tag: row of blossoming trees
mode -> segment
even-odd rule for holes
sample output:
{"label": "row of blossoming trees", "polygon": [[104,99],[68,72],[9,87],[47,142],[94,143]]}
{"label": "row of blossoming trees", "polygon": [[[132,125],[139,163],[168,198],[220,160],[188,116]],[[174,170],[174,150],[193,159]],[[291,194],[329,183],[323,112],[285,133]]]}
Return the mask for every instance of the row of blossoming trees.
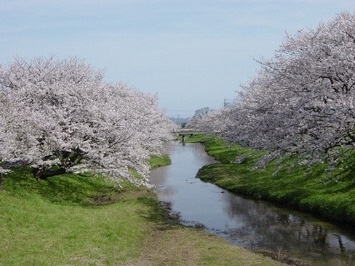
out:
{"label": "row of blossoming trees", "polygon": [[[149,167],[146,160],[153,154],[159,154],[163,142],[170,138],[170,123],[158,109],[156,97],[139,92],[122,84],[108,84],[104,82],[102,73],[94,70],[82,61],[75,58],[56,60],[52,58],[37,58],[29,61],[18,59],[6,66],[0,66],[0,176],[8,172],[7,166],[14,162],[25,162],[32,166],[34,174],[39,178],[46,178],[51,175],[71,171],[90,171],[101,173],[118,181],[125,179],[132,183],[146,186]],[[139,172],[139,178],[132,172]]]}
{"label": "row of blossoming trees", "polygon": [[332,20],[327,23],[321,24],[315,29],[301,30],[294,36],[287,36],[272,60],[264,60],[260,62],[261,68],[254,79],[244,86],[234,105],[226,108],[209,113],[201,119],[187,125],[218,135],[231,143],[238,143],[255,149],[267,151],[267,155],[263,159],[264,164],[273,159],[296,155],[305,163],[317,162],[326,160],[335,161],[339,158],[338,153],[345,147],[354,148],[355,142],[355,15],[345,12],[338,15]]}

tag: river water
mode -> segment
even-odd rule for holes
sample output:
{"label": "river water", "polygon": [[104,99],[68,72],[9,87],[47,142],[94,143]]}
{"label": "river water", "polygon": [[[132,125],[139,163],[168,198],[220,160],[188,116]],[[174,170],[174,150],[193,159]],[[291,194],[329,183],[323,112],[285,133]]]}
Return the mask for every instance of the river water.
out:
{"label": "river water", "polygon": [[182,224],[189,226],[203,227],[206,231],[223,237],[233,244],[254,250],[267,250],[281,255],[286,253],[291,257],[302,259],[308,261],[313,265],[355,265],[355,232],[353,228],[342,226],[338,226],[314,217],[308,214],[277,206],[262,201],[252,200],[230,193],[212,184],[203,182],[196,177],[197,171],[204,165],[214,163],[214,159],[206,154],[201,144],[183,144],[175,142],[166,148],[172,161],[171,165],[158,168],[151,171],[150,182],[155,185],[159,200],[170,204],[172,212],[179,215]]}

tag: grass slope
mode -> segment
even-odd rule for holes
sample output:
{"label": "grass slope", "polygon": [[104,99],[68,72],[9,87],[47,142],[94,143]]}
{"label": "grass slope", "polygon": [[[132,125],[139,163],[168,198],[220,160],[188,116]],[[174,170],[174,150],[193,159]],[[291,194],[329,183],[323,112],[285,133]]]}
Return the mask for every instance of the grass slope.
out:
{"label": "grass slope", "polygon": [[93,178],[90,174],[82,175],[68,174],[51,177],[46,181],[42,180],[38,181],[32,178],[29,169],[23,168],[15,171],[4,179],[4,188],[0,193],[0,265],[279,265],[279,263],[265,257],[231,245],[223,240],[196,229],[183,227],[168,220],[166,210],[160,206],[154,193],[149,190],[125,185],[123,189],[106,182],[101,178]]}
{"label": "grass slope", "polygon": [[[200,135],[189,139],[190,142],[202,142],[207,152],[222,163],[209,165],[204,167],[199,171],[198,175],[202,180],[214,183],[219,186],[233,192],[242,194],[259,199],[263,199],[295,207],[299,209],[318,214],[337,221],[349,223],[355,226],[355,163],[347,162],[333,173],[338,175],[331,177],[326,174],[327,165],[320,164],[308,169],[304,166],[298,166],[290,169],[291,160],[283,164],[281,169],[273,163],[270,164],[264,169],[251,170],[261,153],[236,145],[230,147],[222,141],[210,136],[204,136]],[[244,160],[237,164],[231,162],[235,160],[237,155],[243,155]]]}

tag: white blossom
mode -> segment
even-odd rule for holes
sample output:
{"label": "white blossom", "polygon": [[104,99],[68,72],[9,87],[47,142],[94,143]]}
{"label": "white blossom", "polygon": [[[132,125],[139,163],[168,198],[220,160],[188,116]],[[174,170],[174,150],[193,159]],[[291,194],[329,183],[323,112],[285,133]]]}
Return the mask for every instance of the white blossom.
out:
{"label": "white blossom", "polygon": [[239,94],[235,105],[224,110],[224,115],[214,119],[205,119],[205,124],[198,127],[209,127],[211,132],[220,130],[224,132],[221,136],[230,142],[237,143],[256,149],[268,151],[264,161],[286,155],[301,154],[303,162],[319,162],[323,160],[334,161],[337,155],[336,150],[341,147],[355,148],[355,111],[354,107],[355,95],[355,15],[345,12],[338,15],[332,20],[327,23],[321,24],[315,29],[300,30],[295,36],[287,36],[272,60],[260,60],[261,68],[257,74],[247,85],[243,86],[243,91]]}
{"label": "white blossom", "polygon": [[[7,110],[0,113],[0,142],[5,143],[6,149],[0,152],[0,160],[5,161],[15,158],[19,160],[30,161],[34,167],[47,167],[51,165],[58,165],[68,171],[72,169],[86,171],[88,170],[103,174],[119,182],[122,178],[139,185],[147,185],[147,177],[149,169],[146,161],[151,155],[160,153],[163,142],[170,138],[170,131],[168,119],[158,110],[156,97],[142,93],[121,84],[107,84],[102,81],[103,73],[94,71],[90,66],[75,58],[56,60],[52,58],[37,58],[28,62],[19,58],[9,65],[0,67],[0,90],[1,108]],[[132,171],[137,171],[142,178],[136,178]]]}

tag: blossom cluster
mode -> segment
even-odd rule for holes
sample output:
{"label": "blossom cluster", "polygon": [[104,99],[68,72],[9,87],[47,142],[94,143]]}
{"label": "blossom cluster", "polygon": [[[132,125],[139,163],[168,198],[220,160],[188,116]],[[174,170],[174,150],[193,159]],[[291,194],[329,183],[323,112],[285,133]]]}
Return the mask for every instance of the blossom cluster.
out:
{"label": "blossom cluster", "polygon": [[[7,66],[0,66],[0,146],[0,162],[19,161],[29,162],[38,174],[43,174],[43,169],[56,167],[67,171],[91,171],[103,174],[119,182],[123,179],[138,185],[147,185],[147,176],[149,172],[148,159],[152,154],[160,154],[163,142],[170,138],[170,122],[158,108],[156,96],[149,95],[135,90],[122,84],[110,84],[103,82],[103,74],[81,60],[74,58],[59,60],[41,57],[28,61],[19,58]],[[0,172],[5,172],[4,162],[0,166]]]}
{"label": "blossom cluster", "polygon": [[234,104],[223,109],[208,114],[197,122],[194,126],[218,135],[232,143],[238,143],[255,149],[267,151],[265,161],[296,154],[301,155],[303,163],[309,163],[327,160],[337,160],[342,147],[355,148],[355,15],[345,12],[339,14],[329,22],[320,24],[316,29],[299,30],[295,36],[287,36],[271,60],[260,60],[261,68],[255,77],[247,84],[243,86]]}

